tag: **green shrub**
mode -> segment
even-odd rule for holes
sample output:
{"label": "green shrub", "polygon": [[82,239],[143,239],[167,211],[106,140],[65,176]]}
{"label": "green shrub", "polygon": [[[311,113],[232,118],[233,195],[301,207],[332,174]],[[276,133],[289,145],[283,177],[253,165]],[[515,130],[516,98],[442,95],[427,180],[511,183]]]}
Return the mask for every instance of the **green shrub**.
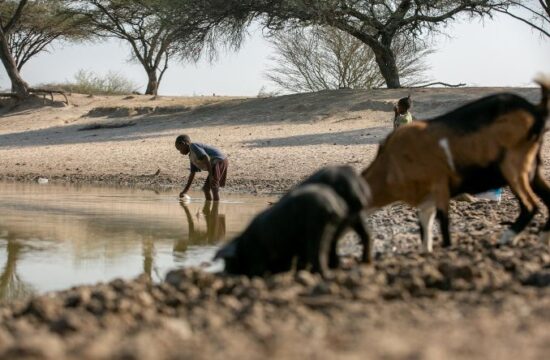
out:
{"label": "green shrub", "polygon": [[77,93],[97,95],[128,95],[136,92],[139,86],[119,73],[111,71],[102,76],[91,71],[79,70],[74,77],[74,81],[72,82],[45,84],[40,86],[42,88],[46,88],[64,91],[70,93]]}

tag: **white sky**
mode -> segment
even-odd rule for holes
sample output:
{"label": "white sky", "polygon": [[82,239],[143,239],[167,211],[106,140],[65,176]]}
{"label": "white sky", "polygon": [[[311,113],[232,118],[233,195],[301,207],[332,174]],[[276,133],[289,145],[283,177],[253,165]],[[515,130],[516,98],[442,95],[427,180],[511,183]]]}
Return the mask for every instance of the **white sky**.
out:
{"label": "white sky", "polygon": [[[498,16],[493,20],[458,23],[444,31],[449,36],[439,36],[434,39],[436,52],[425,59],[431,68],[427,74],[433,80],[454,83],[464,82],[471,86],[527,86],[538,72],[550,73],[550,41],[541,37],[524,24],[504,16]],[[264,85],[268,90],[273,88],[264,75],[273,51],[259,30],[255,30],[240,52],[222,54],[214,65],[202,60],[197,65],[172,62],[160,86],[160,95],[234,95],[255,96]],[[145,89],[146,77],[141,67],[137,64],[129,62],[130,50],[123,42],[113,41],[90,45],[66,45],[38,56],[25,65],[22,72],[24,79],[33,85],[44,83],[71,81],[78,70],[82,69],[100,74],[116,71],[142,86],[141,91]],[[0,88],[10,87],[3,67],[0,72]]]}

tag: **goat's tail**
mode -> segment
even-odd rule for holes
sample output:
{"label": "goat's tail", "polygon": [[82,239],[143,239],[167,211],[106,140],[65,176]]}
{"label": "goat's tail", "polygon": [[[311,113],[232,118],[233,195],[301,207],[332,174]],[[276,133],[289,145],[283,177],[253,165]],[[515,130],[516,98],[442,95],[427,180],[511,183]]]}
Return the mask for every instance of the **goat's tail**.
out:
{"label": "goat's tail", "polygon": [[539,75],[535,80],[541,87],[542,94],[541,98],[541,102],[539,106],[542,111],[544,119],[550,114],[550,75]]}
{"label": "goat's tail", "polygon": [[550,75],[542,75],[537,76],[534,81],[541,86],[541,101],[537,108],[537,120],[535,124],[531,129],[530,136],[534,136],[540,140],[542,140],[544,134],[547,129],[547,120],[550,114]]}

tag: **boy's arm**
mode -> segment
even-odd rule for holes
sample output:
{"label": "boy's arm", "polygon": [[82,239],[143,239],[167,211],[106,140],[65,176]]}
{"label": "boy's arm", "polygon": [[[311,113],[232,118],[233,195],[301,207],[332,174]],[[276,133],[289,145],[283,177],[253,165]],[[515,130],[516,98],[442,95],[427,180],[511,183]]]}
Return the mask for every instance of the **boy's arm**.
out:
{"label": "boy's arm", "polygon": [[181,193],[179,195],[180,198],[184,196],[188,191],[194,179],[196,172],[192,171],[189,176],[187,183],[185,187]]}

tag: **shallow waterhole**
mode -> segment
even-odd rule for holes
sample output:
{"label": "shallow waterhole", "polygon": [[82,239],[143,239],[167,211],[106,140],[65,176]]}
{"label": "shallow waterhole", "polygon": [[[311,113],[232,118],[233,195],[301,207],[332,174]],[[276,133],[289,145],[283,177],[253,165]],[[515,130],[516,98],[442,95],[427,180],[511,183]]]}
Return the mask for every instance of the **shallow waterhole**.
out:
{"label": "shallow waterhole", "polygon": [[191,193],[192,201],[184,205],[177,198],[177,191],[161,192],[134,189],[82,186],[0,183],[0,302],[9,301],[45,292],[64,289],[77,285],[108,281],[117,278],[129,279],[146,272],[156,281],[162,280],[168,270],[179,267],[200,266],[210,271],[219,270],[223,264],[210,262],[218,246],[241,232],[248,224],[252,217],[265,208],[275,197],[223,194],[220,203],[205,202],[202,193]]}

